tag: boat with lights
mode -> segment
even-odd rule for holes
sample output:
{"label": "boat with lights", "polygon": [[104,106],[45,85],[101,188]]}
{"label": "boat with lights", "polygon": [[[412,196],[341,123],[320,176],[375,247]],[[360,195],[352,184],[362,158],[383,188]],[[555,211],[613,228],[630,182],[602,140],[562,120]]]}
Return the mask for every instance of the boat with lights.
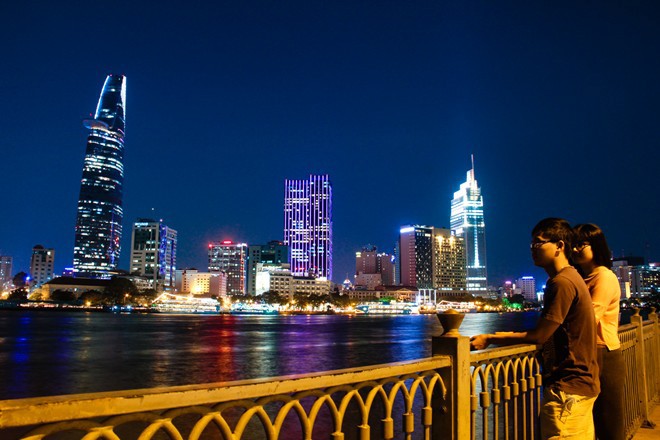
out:
{"label": "boat with lights", "polygon": [[159,313],[180,314],[219,314],[221,309],[220,304],[216,299],[210,298],[201,298],[197,297],[171,294],[166,292],[162,294],[156,299],[152,305],[152,310]]}
{"label": "boat with lights", "polygon": [[379,315],[415,315],[420,314],[419,307],[416,303],[408,302],[400,302],[392,301],[390,302],[371,302],[359,304],[354,308],[359,314]]}

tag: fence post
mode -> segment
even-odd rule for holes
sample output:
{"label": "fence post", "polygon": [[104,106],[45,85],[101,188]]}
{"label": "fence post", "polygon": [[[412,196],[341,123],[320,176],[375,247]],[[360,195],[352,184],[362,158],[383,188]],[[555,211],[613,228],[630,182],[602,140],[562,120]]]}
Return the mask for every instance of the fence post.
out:
{"label": "fence post", "polygon": [[[458,329],[465,315],[453,310],[449,310],[443,313],[438,313],[437,316],[443,326],[444,332],[441,336],[432,337],[432,355],[447,355],[452,358],[451,370],[441,369],[440,375],[447,388],[447,398],[443,400],[437,395],[434,404],[432,439],[445,439],[449,438],[461,440],[470,438],[470,398],[471,394],[470,387],[470,350],[469,337],[460,335]],[[450,428],[451,436],[447,435]]]}
{"label": "fence post", "polygon": [[646,361],[643,325],[643,319],[638,308],[634,308],[634,313],[630,318],[635,327],[637,342],[636,356],[637,368],[641,370],[641,376],[638,385],[638,398],[640,402],[640,406],[642,419],[642,427],[654,427],[649,417],[649,400],[647,384],[647,380],[648,374],[646,370]]}
{"label": "fence post", "polygon": [[[653,363],[660,363],[660,327],[657,313],[655,307],[651,307],[651,311],[648,316],[648,319],[652,322],[653,331],[652,329],[653,336],[652,345],[654,345],[653,352],[651,354],[651,358]],[[658,371],[654,371],[652,375],[652,379],[655,380],[655,384],[653,388],[652,388],[655,394],[648,397],[653,400],[660,396],[660,374]]]}

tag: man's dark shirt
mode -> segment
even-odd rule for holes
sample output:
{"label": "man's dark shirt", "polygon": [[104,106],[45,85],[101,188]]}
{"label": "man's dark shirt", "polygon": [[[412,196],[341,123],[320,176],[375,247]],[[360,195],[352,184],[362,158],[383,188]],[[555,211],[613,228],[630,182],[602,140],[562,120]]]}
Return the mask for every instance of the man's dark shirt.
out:
{"label": "man's dark shirt", "polygon": [[569,266],[564,268],[546,284],[542,317],[560,325],[544,347],[544,386],[554,387],[568,394],[575,394],[587,397],[596,397],[600,390],[598,369],[596,357],[596,326],[594,312],[588,288],[574,267]]}

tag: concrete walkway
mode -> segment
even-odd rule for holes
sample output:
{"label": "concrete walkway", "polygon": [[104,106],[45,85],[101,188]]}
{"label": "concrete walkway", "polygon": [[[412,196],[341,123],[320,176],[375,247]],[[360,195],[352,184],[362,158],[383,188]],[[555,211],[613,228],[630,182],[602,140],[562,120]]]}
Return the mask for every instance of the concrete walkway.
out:
{"label": "concrete walkway", "polygon": [[651,421],[656,425],[654,429],[644,428],[639,428],[633,437],[633,440],[660,440],[660,404],[656,404],[654,408],[651,412],[650,417]]}

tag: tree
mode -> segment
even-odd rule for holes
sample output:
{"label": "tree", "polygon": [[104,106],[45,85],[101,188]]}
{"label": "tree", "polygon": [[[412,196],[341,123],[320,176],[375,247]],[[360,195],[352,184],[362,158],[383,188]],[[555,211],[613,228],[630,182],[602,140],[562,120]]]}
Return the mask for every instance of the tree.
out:
{"label": "tree", "polygon": [[106,303],[106,299],[104,294],[102,292],[94,290],[89,290],[82,293],[80,297],[81,303],[85,304],[89,303],[89,305],[101,305]]}
{"label": "tree", "polygon": [[272,291],[268,291],[257,297],[259,299],[263,302],[268,304],[275,305],[284,305],[288,304],[288,296],[282,295],[277,292]]}
{"label": "tree", "polygon": [[8,297],[9,300],[18,301],[23,301],[27,300],[27,295],[28,293],[26,288],[22,287],[18,288],[11,291]]}
{"label": "tree", "polygon": [[18,289],[27,287],[27,281],[28,275],[24,272],[21,271],[14,276],[12,280],[13,285]]}
{"label": "tree", "polygon": [[132,303],[136,305],[148,305],[152,304],[158,295],[157,291],[153,289],[147,289],[140,292],[130,298]]}
{"label": "tree", "polygon": [[139,293],[139,291],[131,281],[125,278],[113,277],[109,283],[105,290],[105,295],[108,301],[112,304],[123,304],[127,302],[127,299]]}
{"label": "tree", "polygon": [[51,295],[51,300],[56,301],[68,302],[76,300],[76,296],[73,292],[65,290],[58,289],[54,291],[53,291]]}

